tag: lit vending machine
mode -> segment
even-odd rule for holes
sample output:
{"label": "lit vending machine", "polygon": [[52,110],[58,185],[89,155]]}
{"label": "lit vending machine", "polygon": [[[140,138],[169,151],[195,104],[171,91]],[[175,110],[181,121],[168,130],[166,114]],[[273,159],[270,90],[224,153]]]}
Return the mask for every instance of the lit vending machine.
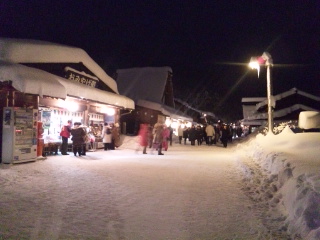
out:
{"label": "lit vending machine", "polygon": [[17,163],[37,160],[37,130],[38,110],[34,109],[15,107],[5,107],[3,111],[3,123],[2,146],[2,163]]}

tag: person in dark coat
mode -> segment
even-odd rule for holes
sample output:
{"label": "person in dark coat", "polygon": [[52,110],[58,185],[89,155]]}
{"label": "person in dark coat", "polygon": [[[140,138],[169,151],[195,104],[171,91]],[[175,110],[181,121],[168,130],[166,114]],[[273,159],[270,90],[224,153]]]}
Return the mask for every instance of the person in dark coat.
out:
{"label": "person in dark coat", "polygon": [[173,129],[170,125],[168,128],[170,132],[169,138],[169,142],[170,146],[172,146],[173,136]]}
{"label": "person in dark coat", "polygon": [[183,133],[184,130],[180,124],[178,128],[178,132],[179,144],[181,144],[182,143]]}
{"label": "person in dark coat", "polygon": [[79,126],[82,124],[79,122],[75,122],[74,124],[74,128],[71,129],[71,132],[73,144],[73,149],[74,155],[75,157],[78,152],[79,156],[81,156],[82,151],[84,143],[85,143],[85,136],[86,134],[83,128]]}
{"label": "person in dark coat", "polygon": [[230,132],[228,126],[225,124],[224,124],[221,129],[221,141],[224,147],[227,148],[227,144],[229,139]]}
{"label": "person in dark coat", "polygon": [[203,137],[203,130],[201,126],[197,126],[196,131],[196,137],[198,146],[201,145],[202,145]]}
{"label": "person in dark coat", "polygon": [[184,144],[186,145],[187,142],[186,141],[187,138],[189,138],[189,128],[186,127],[188,126],[185,126],[183,132]]}
{"label": "person in dark coat", "polygon": [[196,130],[194,125],[193,124],[189,131],[189,140],[193,146],[195,145],[196,135]]}

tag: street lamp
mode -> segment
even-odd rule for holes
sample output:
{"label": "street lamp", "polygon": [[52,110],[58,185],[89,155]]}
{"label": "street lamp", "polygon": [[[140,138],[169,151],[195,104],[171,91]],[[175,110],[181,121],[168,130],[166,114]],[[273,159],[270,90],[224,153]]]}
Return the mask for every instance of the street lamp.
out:
{"label": "street lamp", "polygon": [[259,57],[252,57],[250,61],[249,66],[250,67],[253,69],[257,69],[258,73],[258,77],[259,77],[260,67],[260,65],[265,65],[267,68],[267,94],[268,112],[268,133],[272,133],[273,135],[273,121],[272,102],[273,98],[271,89],[272,89],[271,85],[270,68],[273,64],[273,62],[272,58],[270,54],[266,52],[265,52]]}

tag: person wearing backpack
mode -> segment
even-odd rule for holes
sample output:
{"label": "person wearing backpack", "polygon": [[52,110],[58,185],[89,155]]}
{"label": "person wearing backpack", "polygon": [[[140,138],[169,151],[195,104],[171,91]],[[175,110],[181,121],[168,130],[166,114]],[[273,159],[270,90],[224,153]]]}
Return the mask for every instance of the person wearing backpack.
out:
{"label": "person wearing backpack", "polygon": [[105,151],[107,150],[111,150],[112,140],[112,135],[111,128],[108,124],[107,121],[104,125],[102,132],[102,137],[104,145],[104,149]]}

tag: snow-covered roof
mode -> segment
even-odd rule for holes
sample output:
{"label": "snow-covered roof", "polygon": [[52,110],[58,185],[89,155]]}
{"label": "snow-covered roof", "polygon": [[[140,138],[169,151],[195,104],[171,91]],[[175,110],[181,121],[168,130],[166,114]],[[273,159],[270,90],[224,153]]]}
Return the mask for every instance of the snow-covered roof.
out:
{"label": "snow-covered roof", "polygon": [[76,97],[97,102],[130,109],[135,109],[133,100],[121,95],[86,86],[49,73],[45,71],[29,67],[19,64],[11,63],[0,61],[0,81],[12,81],[12,86],[17,90],[21,92],[38,95],[42,97],[45,96],[60,98],[64,99],[68,96]]}
{"label": "snow-covered roof", "polygon": [[214,117],[215,119],[216,115],[214,113],[206,111],[202,111],[198,109],[194,108],[186,102],[181,100],[182,99],[174,98],[174,101],[178,102],[183,105],[189,109],[190,109],[201,114],[206,114],[206,116]]}
{"label": "snow-covered roof", "polygon": [[[279,118],[287,115],[293,112],[298,110],[309,111],[316,111],[318,110],[309,107],[302,104],[295,104],[291,106],[274,112],[273,115],[274,118]],[[259,113],[248,117],[247,120],[265,119],[269,118],[268,117],[268,113]]]}
{"label": "snow-covered roof", "polygon": [[72,81],[63,78],[59,78],[59,82],[65,87],[68,96],[78,97],[82,99],[84,99],[115,106],[130,109],[134,109],[135,105],[133,100],[127,97],[114,93],[113,93],[95,88],[89,87],[85,85]]}
{"label": "snow-covered roof", "polygon": [[38,95],[42,97],[47,96],[65,99],[67,94],[65,87],[58,81],[59,77],[42,70],[34,68],[23,66],[25,65],[11,63],[0,61],[0,82],[8,81],[12,81],[12,86],[17,90],[21,92]]}
{"label": "snow-covered roof", "polygon": [[[280,94],[273,96],[274,101],[278,101],[291,95],[298,94],[314,100],[320,102],[320,97],[318,97],[300,90],[296,88],[293,88],[289,90]],[[264,100],[256,105],[256,108],[257,110],[268,104],[267,101],[267,99]]]}
{"label": "snow-covered roof", "polygon": [[168,76],[168,72],[172,73],[172,69],[169,67],[145,67],[141,68],[117,69],[117,81],[119,92],[124,95],[129,97],[135,101],[142,99],[161,104]]}
{"label": "snow-covered roof", "polygon": [[165,105],[149,101],[140,99],[141,100],[138,100],[136,104],[139,106],[140,106],[155,110],[162,112],[163,114],[172,117],[170,118],[185,120],[183,121],[188,121],[192,122],[193,120],[192,118],[173,108],[166,106]]}
{"label": "snow-covered roof", "polygon": [[104,70],[83,50],[79,48],[62,45],[49,42],[34,40],[18,39],[4,38],[0,38],[0,60],[8,61],[16,63],[68,63],[66,62],[75,63],[81,62],[102,81],[111,88],[114,92],[119,93],[117,87],[115,80],[108,76]]}

